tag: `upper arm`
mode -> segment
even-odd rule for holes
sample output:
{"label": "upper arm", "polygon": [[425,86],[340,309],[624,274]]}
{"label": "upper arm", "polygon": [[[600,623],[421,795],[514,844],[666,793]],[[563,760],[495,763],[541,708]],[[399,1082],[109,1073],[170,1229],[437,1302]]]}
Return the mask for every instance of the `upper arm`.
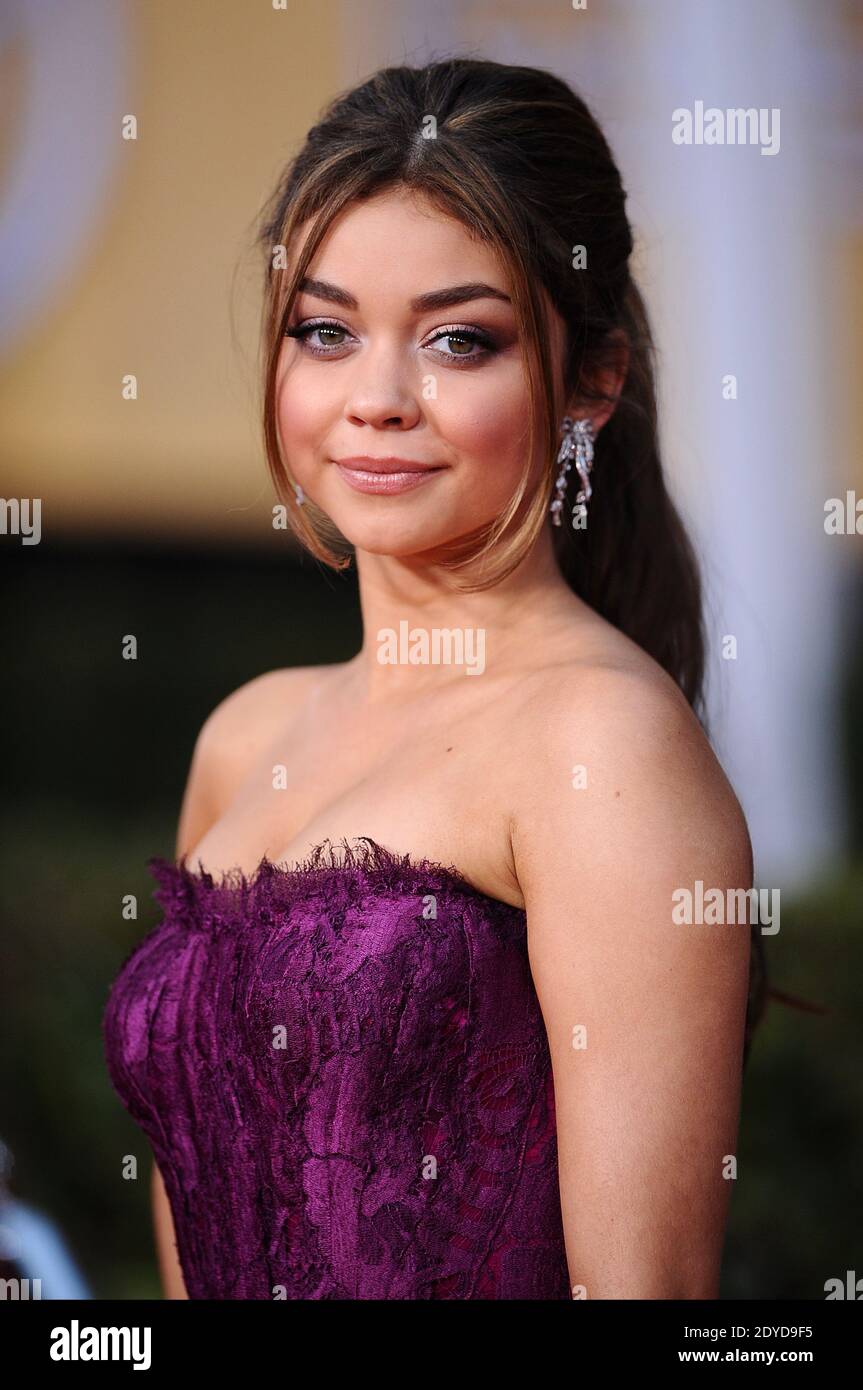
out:
{"label": "upper arm", "polygon": [[513,852],[527,912],[530,963],[548,1035],[554,1078],[561,1200],[571,1281],[593,1298],[716,1298],[738,1120],[750,939],[748,925],[677,925],[671,916],[676,888],[748,888],[752,881],[751,850],[743,812],[686,703],[655,680],[623,672],[596,672],[563,681],[550,696],[535,750],[532,777],[513,822]]}
{"label": "upper arm", "polygon": [[187,1299],[188,1295],[185,1286],[177,1248],[174,1223],[169,1201],[160,1170],[154,1160],[151,1175],[151,1196],[156,1247],[160,1273],[165,1299]]}

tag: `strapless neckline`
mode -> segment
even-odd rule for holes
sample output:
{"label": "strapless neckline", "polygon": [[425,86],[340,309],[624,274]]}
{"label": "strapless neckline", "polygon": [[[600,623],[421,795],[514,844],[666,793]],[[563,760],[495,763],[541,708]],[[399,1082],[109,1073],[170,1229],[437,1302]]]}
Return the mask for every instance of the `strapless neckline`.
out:
{"label": "strapless neckline", "polygon": [[154,896],[165,908],[161,922],[134,947],[114,979],[103,1013],[104,1046],[114,1089],[148,1140],[167,1192],[187,1291],[191,1299],[402,1300],[571,1300],[559,1188],[553,1078],[547,1034],[530,967],[525,911],[481,892],[457,866],[390,848],[365,836],[323,841],[296,864],[262,857],[256,868],[213,870],[156,857],[148,862],[160,884]]}
{"label": "strapless neckline", "polygon": [[[384,882],[390,888],[408,888],[415,885],[417,880],[434,879],[452,891],[484,900],[521,917],[526,917],[526,910],[489,894],[472,883],[465,874],[454,865],[390,848],[367,836],[343,837],[338,842],[342,858],[336,858],[331,837],[327,837],[313,846],[307,857],[293,864],[274,860],[265,852],[254,868],[246,872],[238,866],[218,872],[204,869],[199,859],[197,870],[189,867],[190,853],[186,853],[176,860],[157,855],[147,859],[147,868],[158,882],[178,882],[198,895],[210,893],[246,894],[267,880],[278,879],[286,885],[326,881],[327,877],[350,874]],[[351,847],[350,838],[364,843],[358,848]]]}

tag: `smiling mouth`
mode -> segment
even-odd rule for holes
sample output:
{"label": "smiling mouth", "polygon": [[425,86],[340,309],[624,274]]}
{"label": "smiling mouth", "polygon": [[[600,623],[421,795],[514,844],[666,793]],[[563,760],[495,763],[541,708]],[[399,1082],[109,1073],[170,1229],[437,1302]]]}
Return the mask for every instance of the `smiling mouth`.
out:
{"label": "smiling mouth", "polygon": [[392,456],[377,458],[366,456],[358,456],[333,461],[339,466],[352,471],[376,474],[403,474],[432,471],[440,471],[441,466],[433,465]]}
{"label": "smiling mouth", "polygon": [[407,460],[357,460],[346,461],[334,460],[337,470],[349,487],[356,491],[381,495],[400,493],[414,489],[446,470],[444,466],[413,465]]}

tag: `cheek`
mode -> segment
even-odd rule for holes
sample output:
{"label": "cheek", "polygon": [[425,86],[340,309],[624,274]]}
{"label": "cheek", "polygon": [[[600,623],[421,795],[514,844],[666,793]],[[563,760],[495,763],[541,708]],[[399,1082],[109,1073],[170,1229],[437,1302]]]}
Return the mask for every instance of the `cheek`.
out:
{"label": "cheek", "polygon": [[322,443],[327,434],[331,413],[324,408],[320,392],[301,388],[300,373],[292,373],[289,380],[283,383],[277,396],[275,416],[282,457],[292,480],[313,495],[320,469],[319,460]]}
{"label": "cheek", "polygon": [[287,384],[283,384],[277,399],[276,416],[283,452],[288,457],[308,446],[314,434],[316,414],[313,393],[296,390],[296,380]]}
{"label": "cheek", "polygon": [[451,393],[437,402],[437,418],[440,430],[465,464],[472,465],[464,478],[470,477],[473,485],[487,495],[492,488],[496,505],[515,487],[524,465],[528,443],[528,422],[529,400],[526,382],[519,368],[488,376],[482,386]]}

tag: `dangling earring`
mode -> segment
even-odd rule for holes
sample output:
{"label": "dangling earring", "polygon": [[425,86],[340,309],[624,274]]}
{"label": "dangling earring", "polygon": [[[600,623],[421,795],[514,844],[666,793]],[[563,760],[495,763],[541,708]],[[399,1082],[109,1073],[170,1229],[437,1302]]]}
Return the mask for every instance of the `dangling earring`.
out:
{"label": "dangling earring", "polygon": [[593,447],[594,437],[591,421],[587,417],[576,420],[567,415],[562,422],[563,439],[557,458],[561,468],[556,485],[556,495],[550,506],[553,524],[560,527],[567,483],[567,476],[574,458],[581,483],[573,510],[573,526],[577,525],[574,516],[577,509],[585,509],[592,492],[589,479],[594,453]]}
{"label": "dangling earring", "polygon": [[295,493],[295,498],[297,505],[302,505],[305,500],[305,496],[300,485],[296,484],[293,484]]}

